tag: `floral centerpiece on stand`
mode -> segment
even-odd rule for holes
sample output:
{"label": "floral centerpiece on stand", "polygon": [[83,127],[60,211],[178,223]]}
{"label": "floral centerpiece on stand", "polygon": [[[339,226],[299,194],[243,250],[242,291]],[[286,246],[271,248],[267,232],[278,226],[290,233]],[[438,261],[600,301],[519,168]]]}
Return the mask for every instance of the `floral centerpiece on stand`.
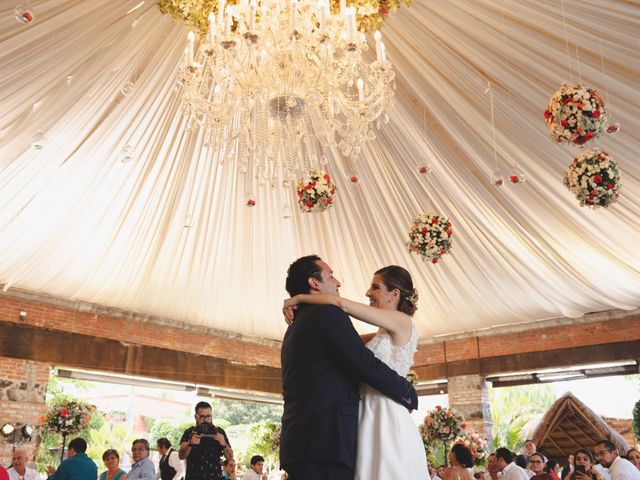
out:
{"label": "floral centerpiece on stand", "polygon": [[557,142],[580,146],[600,135],[601,131],[606,130],[607,115],[602,97],[594,89],[578,84],[564,84],[559,90],[554,93],[544,114],[545,119],[552,137]]}
{"label": "floral centerpiece on stand", "polygon": [[95,406],[89,404],[75,399],[62,399],[48,406],[46,412],[40,419],[43,431],[62,435],[62,447],[61,462],[64,455],[64,451],[67,436],[75,434],[88,428],[92,414],[95,410]]}
{"label": "floral centerpiece on stand", "polygon": [[445,254],[450,251],[453,233],[451,221],[445,216],[435,213],[423,213],[414,219],[409,229],[409,240],[408,247],[410,251],[418,254],[435,264]]}
{"label": "floral centerpiece on stand", "polygon": [[472,455],[474,465],[477,466],[483,465],[486,463],[488,456],[488,452],[486,440],[478,432],[474,432],[467,430],[465,430],[462,435],[455,440],[454,444],[461,444],[469,448]]}
{"label": "floral centerpiece on stand", "polygon": [[446,464],[449,447],[454,441],[463,434],[466,425],[462,416],[453,409],[436,406],[435,409],[429,411],[425,417],[419,429],[427,454],[434,453],[437,446],[442,445],[444,452],[444,459],[443,463]]}
{"label": "floral centerpiece on stand", "polygon": [[587,206],[591,208],[608,207],[615,202],[619,195],[620,187],[620,177],[617,163],[604,151],[593,149],[576,156],[564,176],[563,182],[579,201],[581,206]]}
{"label": "floral centerpiece on stand", "polygon": [[333,201],[336,191],[335,185],[328,174],[323,171],[311,171],[299,180],[296,187],[299,209],[305,213],[313,213],[322,212],[333,206]]}
{"label": "floral centerpiece on stand", "polygon": [[[184,22],[186,26],[194,28],[204,37],[208,28],[208,16],[211,11],[217,16],[220,2],[216,0],[158,0],[157,4],[162,14],[170,14],[176,19]],[[372,34],[375,30],[379,30],[388,15],[397,11],[402,5],[411,6],[414,0],[350,0],[345,4],[354,8],[356,12],[356,20],[359,31]],[[330,0],[329,4],[332,12],[337,14],[340,10],[340,0]],[[232,0],[224,3],[230,5],[243,4],[242,0]],[[263,1],[257,1],[258,7],[262,7]],[[259,18],[260,8],[258,8],[258,18]]]}

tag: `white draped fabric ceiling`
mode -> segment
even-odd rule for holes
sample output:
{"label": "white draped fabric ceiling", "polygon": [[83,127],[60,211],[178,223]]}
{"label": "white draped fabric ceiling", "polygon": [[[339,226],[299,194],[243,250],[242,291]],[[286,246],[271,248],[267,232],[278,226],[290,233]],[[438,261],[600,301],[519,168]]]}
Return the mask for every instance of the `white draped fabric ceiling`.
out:
{"label": "white draped fabric ceiling", "polygon": [[[153,0],[130,12],[139,0],[32,0],[35,21],[26,27],[14,20],[12,2],[2,1],[0,20],[0,285],[96,303],[190,324],[280,340],[285,329],[280,312],[287,266],[298,256],[315,252],[325,258],[342,281],[344,295],[362,301],[373,271],[387,264],[403,264],[413,275],[421,298],[416,318],[421,337],[612,309],[634,309],[640,306],[640,12],[639,2],[607,0],[420,0],[390,16],[383,29],[387,52],[397,74],[396,105],[374,141],[367,144],[356,167],[359,183],[348,181],[353,168],[330,154],[328,168],[339,186],[334,208],[324,213],[282,216],[283,204],[294,201],[294,190],[252,185],[229,163],[220,164],[197,132],[185,133],[174,76],[186,43],[186,28],[160,13]],[[601,92],[622,131],[595,141],[620,163],[623,186],[619,200],[610,209],[583,209],[560,181],[577,149],[551,142],[542,115],[552,93],[565,82],[581,80]],[[408,225],[416,215],[433,209],[452,218],[454,233],[453,251],[434,266],[406,250]],[[507,174],[515,162],[528,174],[526,184],[495,187],[488,180],[495,167],[487,80],[493,87],[498,165]],[[43,150],[35,150],[30,144],[39,131],[48,138]],[[121,151],[127,144],[135,148],[134,159],[123,163]],[[434,173],[422,176],[416,167],[428,163]],[[126,81],[135,84],[131,95],[121,93]],[[245,206],[249,192],[256,198],[256,207]]]}

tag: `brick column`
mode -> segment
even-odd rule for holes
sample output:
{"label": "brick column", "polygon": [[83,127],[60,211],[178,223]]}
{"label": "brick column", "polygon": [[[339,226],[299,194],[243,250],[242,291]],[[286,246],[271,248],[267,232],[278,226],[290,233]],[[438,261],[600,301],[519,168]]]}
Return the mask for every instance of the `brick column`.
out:
{"label": "brick column", "polygon": [[[9,423],[19,428],[25,424],[35,426],[40,423],[39,419],[45,410],[45,395],[50,372],[49,365],[36,362],[4,357],[0,357],[0,413],[0,426]],[[28,464],[34,462],[37,438],[35,432],[30,442],[22,442],[21,435],[17,432],[15,437],[18,447],[26,451],[28,458]],[[10,465],[14,443],[0,435],[0,464],[7,466]]]}
{"label": "brick column", "polygon": [[489,449],[492,450],[491,442],[492,436],[492,423],[486,379],[479,375],[462,375],[448,377],[448,390],[449,406],[453,408],[464,416],[466,422],[470,429],[474,430],[485,436],[487,440]]}

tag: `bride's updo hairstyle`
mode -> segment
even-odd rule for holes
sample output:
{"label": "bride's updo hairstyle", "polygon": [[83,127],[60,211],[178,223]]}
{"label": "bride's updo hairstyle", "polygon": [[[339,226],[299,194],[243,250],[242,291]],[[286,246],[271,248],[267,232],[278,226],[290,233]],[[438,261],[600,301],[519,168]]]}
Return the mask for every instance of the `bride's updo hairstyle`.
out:
{"label": "bride's updo hairstyle", "polygon": [[410,316],[414,314],[417,309],[418,294],[414,288],[412,278],[408,271],[403,267],[395,265],[391,265],[382,268],[375,272],[375,275],[381,276],[382,280],[388,291],[392,291],[397,288],[400,293],[400,299],[398,303],[397,309],[402,312]]}

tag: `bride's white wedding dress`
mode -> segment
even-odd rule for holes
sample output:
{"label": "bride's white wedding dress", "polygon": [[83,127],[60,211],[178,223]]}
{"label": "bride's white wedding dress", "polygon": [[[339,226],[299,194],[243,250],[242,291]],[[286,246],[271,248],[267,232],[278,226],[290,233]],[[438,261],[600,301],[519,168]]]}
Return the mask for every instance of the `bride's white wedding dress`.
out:
{"label": "bride's white wedding dress", "polygon": [[[425,452],[418,429],[406,408],[390,399],[371,387],[364,385],[362,391],[359,413],[357,456],[354,480],[389,480],[393,479],[414,480],[430,480]],[[406,376],[412,364],[417,345],[417,334],[413,321],[411,335],[406,345],[398,347],[392,345],[390,335],[382,329],[366,345],[378,358],[402,376]]]}

